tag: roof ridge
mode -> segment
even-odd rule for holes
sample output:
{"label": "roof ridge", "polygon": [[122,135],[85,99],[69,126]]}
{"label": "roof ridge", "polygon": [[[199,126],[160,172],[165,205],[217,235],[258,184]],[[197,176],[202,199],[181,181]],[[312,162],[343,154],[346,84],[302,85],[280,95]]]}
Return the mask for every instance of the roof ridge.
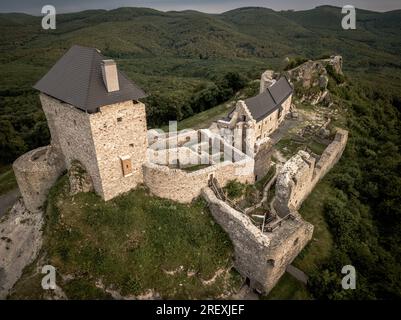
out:
{"label": "roof ridge", "polygon": [[[278,104],[271,92],[269,88],[268,86],[266,91],[268,92],[275,104]],[[274,85],[276,82],[273,84]]]}
{"label": "roof ridge", "polygon": [[89,80],[88,85],[88,89],[86,93],[85,104],[87,107],[89,104],[89,99],[91,88],[92,80],[94,71],[93,73],[93,71],[94,57],[95,53],[101,54],[94,48],[88,48],[92,50],[92,55],[90,69]]}

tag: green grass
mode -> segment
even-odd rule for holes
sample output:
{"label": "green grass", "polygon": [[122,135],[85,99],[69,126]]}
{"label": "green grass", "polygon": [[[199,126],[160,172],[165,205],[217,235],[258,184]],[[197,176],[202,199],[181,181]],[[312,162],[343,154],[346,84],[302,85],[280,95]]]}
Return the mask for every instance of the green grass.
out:
{"label": "green grass", "polygon": [[192,172],[200,170],[210,166],[211,165],[205,164],[199,164],[197,165],[189,166],[181,169],[188,172]]}
{"label": "green grass", "polygon": [[3,167],[0,174],[0,195],[4,194],[12,190],[17,187],[17,183],[15,177],[14,172],[11,167],[12,166],[6,166],[8,167]]}
{"label": "green grass", "polygon": [[256,182],[255,185],[256,189],[262,192],[264,188],[264,187],[271,179],[274,175],[276,170],[274,164],[268,171],[264,177]]}
{"label": "green grass", "polygon": [[332,191],[330,185],[325,177],[321,182],[318,183],[312,192],[304,202],[299,211],[304,219],[314,225],[313,238],[303,251],[298,255],[293,264],[307,274],[312,272],[318,269],[319,265],[323,262],[330,256],[330,252],[333,245],[333,241],[326,221],[324,215],[324,203]]}
{"label": "green grass", "polygon": [[[229,107],[227,102],[224,103],[210,109],[206,110],[195,115],[187,118],[177,123],[178,130],[188,129],[192,129],[196,130],[198,129],[207,128],[215,121],[227,115],[231,108]],[[161,128],[166,132],[168,131],[168,125]]]}
{"label": "green grass", "polygon": [[311,139],[308,144],[308,148],[314,153],[318,155],[321,155],[327,147],[327,145],[320,143]]}
{"label": "green grass", "polygon": [[263,296],[262,299],[273,300],[310,300],[311,298],[310,294],[307,289],[306,286],[287,273],[285,273],[281,278],[277,284],[273,289],[267,296]]}
{"label": "green grass", "polygon": [[297,151],[303,148],[304,144],[302,143],[298,143],[293,140],[289,137],[285,137],[275,144],[275,148],[277,148],[284,156],[289,157],[295,155]]}
{"label": "green grass", "polygon": [[[112,287],[124,295],[138,295],[152,289],[166,299],[196,299],[215,298],[223,293],[235,291],[240,284],[240,277],[234,273],[229,273],[227,277],[219,276],[211,285],[204,285],[201,281],[211,279],[217,270],[231,268],[233,249],[228,237],[211,216],[204,201],[199,200],[189,205],[180,204],[150,196],[145,188],[140,188],[107,202],[102,201],[95,193],[81,193],[72,198],[68,194],[68,180],[64,176],[51,191],[46,212],[46,223],[44,242],[45,259],[56,268],[59,274],[73,275],[75,281],[61,282],[61,286],[70,299],[105,298],[104,291],[95,287],[96,280],[101,280],[106,287]],[[166,271],[180,270],[182,265],[182,270],[170,276]],[[25,297],[17,291],[13,296]],[[31,275],[22,278],[21,282],[35,275]],[[195,272],[193,276],[188,276],[187,271]]]}

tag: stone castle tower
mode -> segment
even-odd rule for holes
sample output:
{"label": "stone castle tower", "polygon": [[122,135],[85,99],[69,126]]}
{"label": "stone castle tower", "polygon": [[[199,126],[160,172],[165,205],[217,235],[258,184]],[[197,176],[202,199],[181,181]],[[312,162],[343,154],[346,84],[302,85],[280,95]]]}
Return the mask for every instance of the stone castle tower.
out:
{"label": "stone castle tower", "polygon": [[[70,168],[72,161],[77,160],[82,164],[92,179],[94,189],[104,200],[108,200],[135,187],[143,181],[142,165],[146,161],[147,139],[147,131],[145,105],[138,100],[145,97],[145,93],[118,70],[115,62],[104,58],[97,49],[78,46],[73,46],[34,87],[41,92],[40,98],[47,120],[51,136],[51,145],[43,151],[44,157],[23,156],[14,163],[14,170],[26,205],[29,210],[35,211],[40,203],[45,199],[49,188],[63,171]],[[31,174],[38,171],[38,160],[41,168],[40,176]],[[50,162],[54,158],[58,159],[55,169],[55,161]],[[36,150],[29,152],[34,154]]]}

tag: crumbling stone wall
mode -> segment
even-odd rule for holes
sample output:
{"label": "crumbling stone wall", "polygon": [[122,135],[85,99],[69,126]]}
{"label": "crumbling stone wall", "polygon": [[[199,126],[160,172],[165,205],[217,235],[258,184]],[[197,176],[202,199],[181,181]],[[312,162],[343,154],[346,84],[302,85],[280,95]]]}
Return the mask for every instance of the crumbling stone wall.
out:
{"label": "crumbling stone wall", "polygon": [[215,177],[221,186],[225,186],[230,180],[236,180],[243,183],[254,183],[253,169],[254,161],[250,158],[233,163],[228,161],[209,166],[203,169],[192,172],[188,172],[178,169],[171,169],[168,167],[155,164],[149,162],[143,165],[144,178],[144,182],[153,194],[159,197],[173,200],[182,203],[188,203],[201,195],[202,188],[207,187],[211,176]]}
{"label": "crumbling stone wall", "polygon": [[341,56],[332,56],[327,59],[323,59],[314,61],[310,60],[293,69],[286,71],[285,75],[295,83],[297,82],[301,82],[304,88],[309,88],[318,86],[324,89],[327,85],[327,73],[326,66],[331,65],[337,74],[342,74],[342,67],[343,61]]}
{"label": "crumbling stone wall", "polygon": [[81,192],[88,192],[93,191],[93,186],[92,179],[83,166],[79,161],[75,160],[72,163],[68,173],[70,188],[70,194],[73,195],[77,194]]}
{"label": "crumbling stone wall", "polygon": [[270,169],[271,165],[272,143],[271,138],[267,138],[259,142],[256,143],[254,162],[255,160],[255,165],[254,169],[255,179],[257,181],[264,177]]}
{"label": "crumbling stone wall", "polygon": [[202,192],[204,197],[208,202],[211,213],[217,222],[228,234],[234,246],[234,266],[242,276],[249,279],[251,287],[262,293],[268,293],[276,284],[284,273],[287,267],[311,239],[313,232],[313,226],[304,220],[295,211],[292,219],[285,220],[280,227],[269,233],[264,233],[251,222],[249,217],[234,209],[224,202],[218,199],[210,188],[204,188]]}
{"label": "crumbling stone wall", "polygon": [[65,169],[65,165],[61,156],[50,146],[45,146],[28,152],[18,158],[13,164],[13,168],[20,191],[24,201],[25,207],[32,212],[38,212],[46,200],[49,190]]}
{"label": "crumbling stone wall", "polygon": [[267,70],[261,75],[260,86],[260,93],[262,93],[267,90],[267,88],[273,85],[276,81],[275,79],[276,75],[274,71],[272,70]]}
{"label": "crumbling stone wall", "polygon": [[280,215],[285,215],[292,211],[297,210],[319,181],[339,160],[345,148],[348,138],[348,132],[342,129],[338,129],[333,142],[326,148],[318,161],[308,153],[304,151],[300,151],[285,163],[280,172],[277,178],[276,187],[276,194],[274,206]]}

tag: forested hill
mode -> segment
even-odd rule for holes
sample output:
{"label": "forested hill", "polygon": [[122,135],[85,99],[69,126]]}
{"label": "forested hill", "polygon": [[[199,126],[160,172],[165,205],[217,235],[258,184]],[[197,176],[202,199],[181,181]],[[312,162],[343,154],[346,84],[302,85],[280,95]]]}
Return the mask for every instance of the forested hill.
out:
{"label": "forested hill", "polygon": [[[96,47],[108,55],[117,58],[150,58],[176,59],[213,60],[217,59],[244,60],[250,64],[262,67],[256,62],[275,66],[279,65],[285,56],[304,56],[312,58],[335,52],[344,56],[347,69],[359,69],[365,71],[379,72],[378,68],[396,68],[399,76],[401,65],[400,55],[401,49],[401,11],[379,13],[362,10],[357,10],[357,30],[342,30],[341,25],[341,8],[324,6],[306,11],[282,11],[278,12],[264,8],[241,8],[217,15],[206,14],[193,11],[173,12],[161,12],[153,9],[135,8],[121,8],[109,11],[97,10],[57,15],[57,30],[41,30],[41,18],[23,14],[0,14],[0,56],[2,77],[0,84],[1,89],[23,85],[28,87],[36,80],[70,47],[74,44]],[[140,67],[126,68],[130,74],[160,75],[177,74],[188,77],[204,77],[214,69],[205,70],[206,64],[191,62],[199,68],[187,68],[182,65],[184,61],[178,60],[174,63],[157,65],[143,63]]]}
{"label": "forested hill", "polygon": [[283,69],[285,57],[299,57],[311,59],[334,53],[344,55],[344,68],[351,79],[356,79],[361,83],[371,83],[378,89],[391,94],[400,92],[401,66],[401,11],[379,13],[357,9],[357,30],[342,30],[341,25],[341,8],[325,6],[306,11],[275,11],[266,8],[250,7],[237,9],[220,14],[207,14],[194,11],[166,12],[143,8],[121,8],[113,10],[95,10],[66,14],[57,14],[57,30],[42,30],[41,25],[42,17],[16,13],[0,14],[0,155],[0,162],[7,163],[23,152],[48,142],[48,134],[45,120],[32,85],[74,44],[97,47],[105,55],[116,59],[120,68],[151,95],[147,102],[149,126],[158,126],[175,117],[179,120],[220,103],[235,92],[236,85],[227,85],[225,76],[231,72],[241,75],[241,81],[256,79],[265,68]]}

